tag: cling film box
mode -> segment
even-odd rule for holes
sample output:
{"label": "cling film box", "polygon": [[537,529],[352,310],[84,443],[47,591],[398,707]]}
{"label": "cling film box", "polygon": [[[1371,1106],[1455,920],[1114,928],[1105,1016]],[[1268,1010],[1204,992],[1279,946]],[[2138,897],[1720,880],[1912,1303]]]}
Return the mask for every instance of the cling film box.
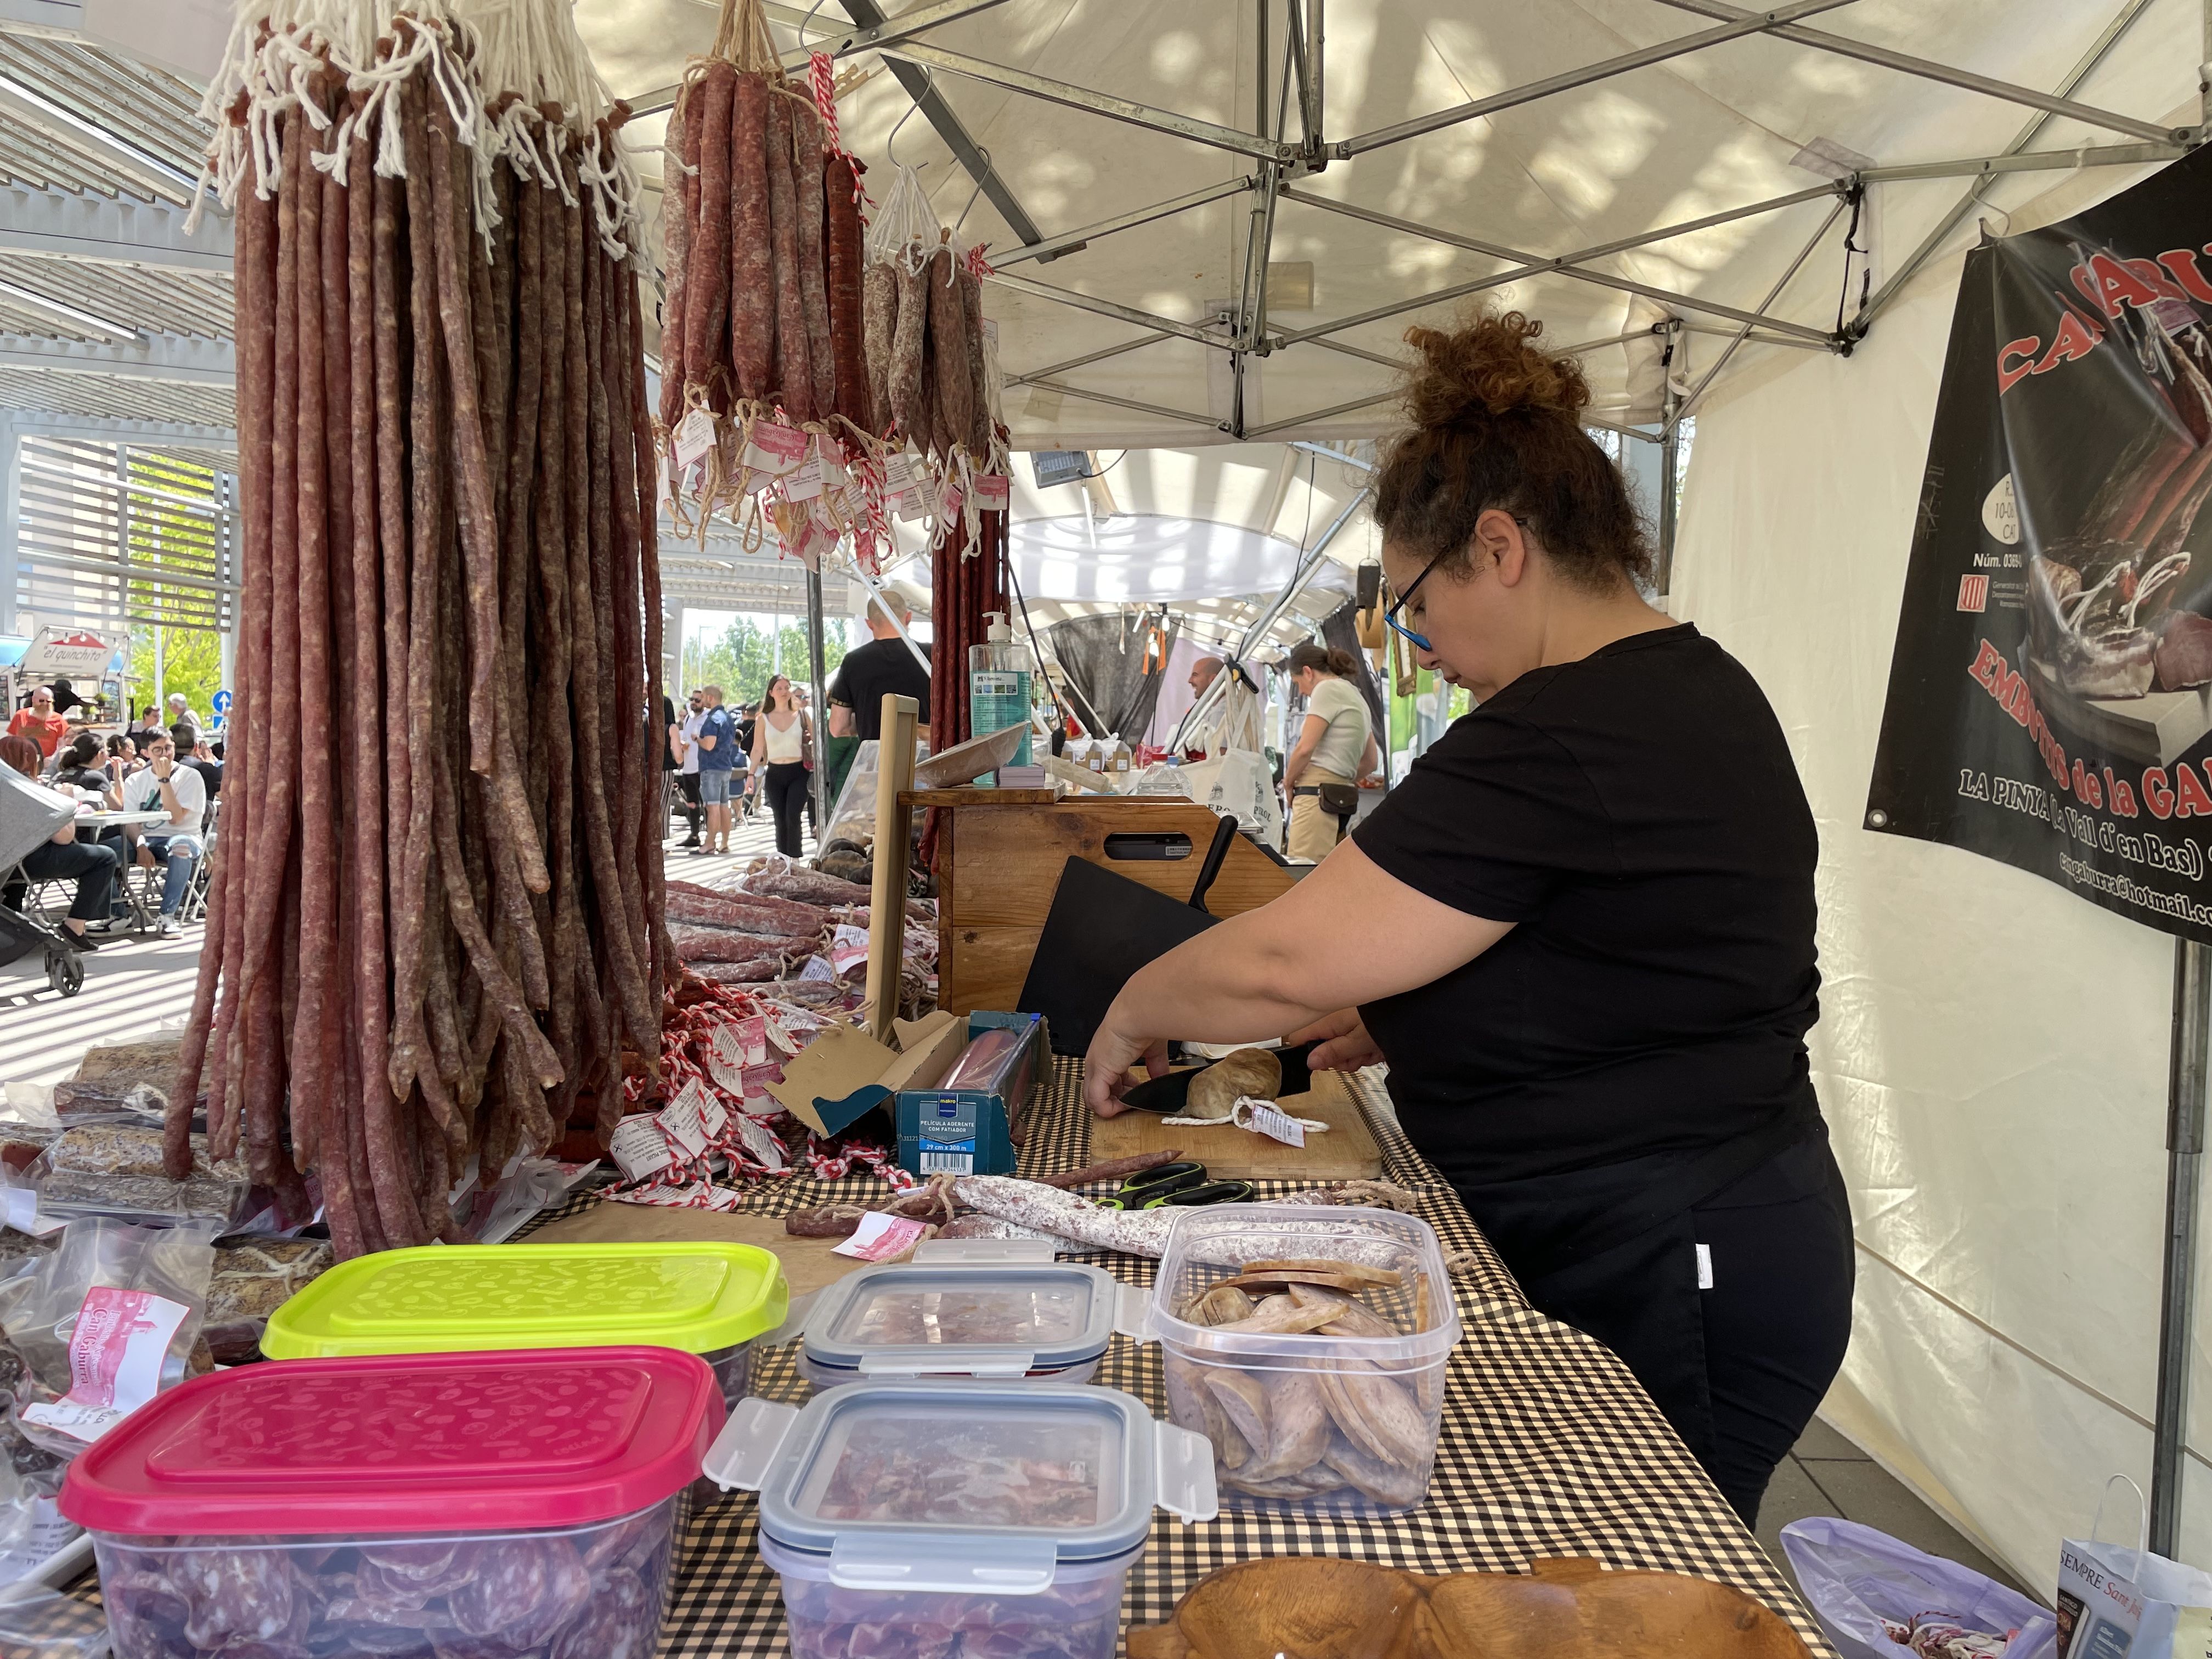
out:
{"label": "cling film box", "polygon": [[1014,1139],[1048,1059],[1046,1024],[1041,1014],[975,1011],[968,1016],[968,1042],[953,1065],[933,1086],[902,1089],[896,1097],[898,1161],[902,1167],[918,1176],[1014,1173],[1018,1156]]}

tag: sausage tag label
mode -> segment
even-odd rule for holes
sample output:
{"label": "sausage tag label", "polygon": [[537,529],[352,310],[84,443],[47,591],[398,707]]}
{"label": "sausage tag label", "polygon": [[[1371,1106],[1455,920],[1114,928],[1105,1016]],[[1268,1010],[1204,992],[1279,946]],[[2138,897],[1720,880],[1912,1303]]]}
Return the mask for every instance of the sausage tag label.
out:
{"label": "sausage tag label", "polygon": [[634,1182],[646,1180],[670,1168],[674,1160],[667,1139],[653,1116],[639,1115],[625,1117],[614,1129],[610,1143],[610,1152],[626,1182]]}
{"label": "sausage tag label", "polygon": [[879,1212],[870,1212],[861,1216],[856,1231],[851,1237],[832,1248],[834,1253],[871,1261],[881,1261],[904,1255],[918,1243],[927,1230],[925,1223]]}
{"label": "sausage tag label", "polygon": [[985,510],[1000,510],[1007,507],[1010,501],[1010,479],[1005,475],[985,474],[977,476],[973,479],[975,502]]}
{"label": "sausage tag label", "polygon": [[88,1291],[79,1310],[69,1345],[71,1389],[58,1401],[23,1407],[22,1420],[90,1443],[156,1394],[169,1344],[190,1311],[185,1305],[146,1292],[97,1285]]}
{"label": "sausage tag label", "polygon": [[706,408],[694,408],[678,425],[674,440],[674,458],[678,471],[687,471],[703,458],[714,446],[715,436],[713,416]]}

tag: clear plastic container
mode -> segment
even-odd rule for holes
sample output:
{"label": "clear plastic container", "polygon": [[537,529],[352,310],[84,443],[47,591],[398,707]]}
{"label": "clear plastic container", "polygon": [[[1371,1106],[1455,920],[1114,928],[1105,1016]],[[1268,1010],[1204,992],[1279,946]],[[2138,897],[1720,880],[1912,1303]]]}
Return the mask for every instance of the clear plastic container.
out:
{"label": "clear plastic container", "polygon": [[782,1325],[790,1294],[779,1260],[769,1251],[738,1243],[670,1243],[427,1247],[378,1253],[337,1265],[304,1288],[272,1314],[261,1346],[269,1358],[285,1359],[359,1355],[647,1345],[696,1353],[713,1369],[728,1406],[750,1389],[754,1340]]}
{"label": "clear plastic container", "polygon": [[1113,1659],[1126,1575],[1141,1556],[1156,1505],[1196,1521],[1216,1514],[1210,1449],[1196,1434],[1155,1420],[1139,1401],[1117,1391],[1055,1384],[863,1382],[820,1394],[802,1409],[750,1398],[740,1406],[707,1460],[707,1474],[720,1485],[759,1491],[761,1555],[780,1574],[793,1654],[800,1659],[868,1659],[877,1654],[971,1652],[999,1659]]}
{"label": "clear plastic container", "polygon": [[846,1276],[820,1291],[807,1317],[799,1370],[817,1389],[867,1380],[927,1376],[1035,1380],[1079,1384],[1095,1375],[1115,1326],[1121,1288],[1103,1269],[1068,1262],[971,1260],[874,1265]]}
{"label": "clear plastic container", "polygon": [[[1403,1511],[1422,1502],[1434,1463],[1448,1358],[1462,1333],[1440,1245],[1431,1227],[1417,1218],[1377,1208],[1227,1205],[1179,1212],[1158,1270],[1146,1334],[1162,1343],[1170,1418],[1212,1443],[1224,1504],[1234,1508],[1359,1515]],[[1223,1310],[1194,1304],[1255,1263],[1309,1264],[1269,1268],[1290,1278],[1246,1285],[1243,1292],[1258,1318],[1341,1311],[1323,1328],[1270,1331],[1211,1323]]]}
{"label": "clear plastic container", "polygon": [[91,1531],[116,1659],[185,1659],[193,1656],[371,1654],[483,1659],[526,1652],[566,1659],[653,1653],[666,1608],[686,1494],[724,1415],[710,1372],[698,1358],[657,1347],[299,1361],[218,1372],[161,1395],[127,1419],[72,1464],[60,1501],[64,1514]]}

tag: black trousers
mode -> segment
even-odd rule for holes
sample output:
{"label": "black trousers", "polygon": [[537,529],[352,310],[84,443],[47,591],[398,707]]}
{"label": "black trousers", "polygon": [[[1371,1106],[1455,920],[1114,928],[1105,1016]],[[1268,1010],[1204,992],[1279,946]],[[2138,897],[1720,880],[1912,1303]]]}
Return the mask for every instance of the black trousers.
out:
{"label": "black trousers", "polygon": [[81,841],[60,845],[47,842],[34,849],[21,860],[24,873],[34,881],[76,878],[76,894],[69,913],[71,918],[84,921],[105,921],[109,917],[111,896],[120,859],[114,848]]}
{"label": "black trousers", "polygon": [[[1463,1192],[1474,1213],[1538,1310],[1597,1339],[1626,1362],[1747,1526],[1753,1524],[1771,1474],[1805,1429],[1841,1364],[1850,1337],[1855,1264],[1848,1200],[1825,1132],[1794,1145],[1738,1180],[1624,1243],[1564,1267],[1541,1244],[1550,1228],[1511,1196],[1491,1188]],[[1550,1202],[1572,1204],[1572,1176],[1514,1185],[1551,1187]],[[1589,1171],[1584,1179],[1594,1189],[1605,1190],[1615,1172]]]}
{"label": "black trousers", "polygon": [[690,839],[695,842],[699,838],[704,810],[700,800],[700,787],[696,772],[680,772],[677,774],[678,791],[684,804],[678,808],[678,813],[688,823]]}
{"label": "black trousers", "polygon": [[765,790],[775,819],[777,851],[794,859],[802,855],[802,846],[799,820],[808,796],[809,772],[802,762],[771,763],[766,767]]}

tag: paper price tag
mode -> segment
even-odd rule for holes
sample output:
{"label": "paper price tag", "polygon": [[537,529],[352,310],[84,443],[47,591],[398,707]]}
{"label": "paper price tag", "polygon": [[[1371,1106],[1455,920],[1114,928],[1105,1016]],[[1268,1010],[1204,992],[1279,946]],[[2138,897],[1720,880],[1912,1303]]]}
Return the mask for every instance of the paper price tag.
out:
{"label": "paper price tag", "polygon": [[706,1062],[706,1069],[714,1084],[729,1097],[742,1100],[745,1095],[744,1067],[739,1063],[731,1061],[719,1053],[710,1054]]}
{"label": "paper price tag", "polygon": [[1005,509],[1009,506],[1011,482],[1005,475],[981,475],[974,479],[975,501],[979,506],[988,510]]}
{"label": "paper price tag", "polygon": [[702,1090],[699,1110],[701,1121],[710,1140],[719,1140],[728,1125],[730,1115],[724,1103],[708,1092]]}
{"label": "paper price tag", "polygon": [[942,499],[941,515],[948,519],[958,515],[965,498],[957,484],[948,483]]}
{"label": "paper price tag", "polygon": [[688,1161],[702,1158],[712,1140],[706,1121],[706,1109],[711,1098],[696,1079],[687,1083],[677,1099],[659,1115],[659,1128],[667,1139]]}
{"label": "paper price tag", "polygon": [[[763,1016],[766,1042],[786,1057],[794,1056],[799,1052],[800,1043],[790,1032],[781,1020],[772,1016]],[[764,1051],[762,1058],[764,1062],[768,1056]]]}
{"label": "paper price tag", "polygon": [[61,1230],[66,1225],[65,1220],[52,1218],[42,1219],[38,1216],[38,1194],[34,1189],[10,1188],[6,1189],[5,1224],[7,1227],[35,1237],[42,1237]]}
{"label": "paper price tag", "polygon": [[838,456],[834,443],[817,438],[814,453],[825,488],[835,489],[845,485],[848,480],[848,475]]}
{"label": "paper price tag", "polygon": [[1305,1143],[1305,1131],[1298,1122],[1266,1103],[1255,1101],[1250,1103],[1248,1127],[1287,1146],[1303,1147]]}
{"label": "paper price tag", "polygon": [[869,936],[865,929],[841,924],[836,928],[832,941],[831,962],[841,976],[856,963],[865,963],[869,955]]}
{"label": "paper price tag", "polygon": [[908,488],[915,477],[911,457],[902,451],[887,458],[883,467],[883,492],[886,498]]}
{"label": "paper price tag", "polygon": [[796,501],[811,500],[822,495],[825,486],[823,465],[818,457],[808,460],[782,476],[786,500]]}
{"label": "paper price tag", "polygon": [[859,1226],[851,1237],[833,1248],[833,1252],[869,1261],[882,1261],[905,1255],[918,1243],[926,1231],[925,1223],[872,1211],[860,1217]]}
{"label": "paper price tag", "polygon": [[625,1181],[633,1183],[651,1178],[671,1167],[675,1161],[666,1137],[653,1115],[637,1115],[626,1117],[614,1128],[609,1150]]}
{"label": "paper price tag", "polygon": [[78,1311],[69,1348],[71,1388],[59,1401],[24,1407],[22,1419],[91,1443],[155,1395],[169,1342],[190,1310],[185,1305],[145,1292],[97,1285],[88,1291]]}
{"label": "paper price tag", "polygon": [[760,1118],[740,1113],[735,1120],[736,1133],[739,1142],[748,1154],[772,1172],[781,1172],[786,1166],[785,1154],[781,1145]]}
{"label": "paper price tag", "polygon": [[715,434],[713,416],[706,408],[694,408],[679,423],[675,434],[673,446],[674,459],[678,471],[687,470],[702,459],[714,447]]}
{"label": "paper price tag", "polygon": [[834,981],[837,977],[836,970],[825,958],[817,954],[809,957],[798,975],[800,981]]}
{"label": "paper price tag", "polygon": [[759,422],[753,427],[742,463],[750,469],[779,477],[797,471],[807,459],[808,435],[797,429],[770,422]]}

